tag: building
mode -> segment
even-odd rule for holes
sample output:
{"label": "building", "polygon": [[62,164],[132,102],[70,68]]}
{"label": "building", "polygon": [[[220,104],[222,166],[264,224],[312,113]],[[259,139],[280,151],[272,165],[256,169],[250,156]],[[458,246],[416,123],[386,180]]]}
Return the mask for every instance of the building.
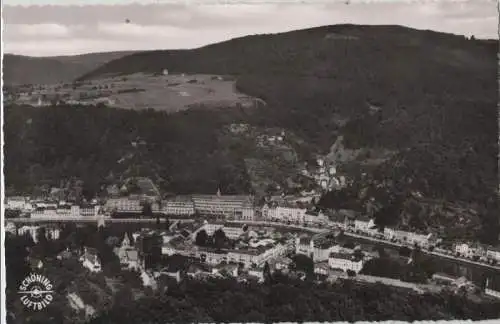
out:
{"label": "building", "polygon": [[309,237],[303,236],[305,237],[296,238],[295,249],[295,253],[298,254],[302,254],[312,258],[313,256],[314,243],[311,237]]}
{"label": "building", "polygon": [[314,239],[313,242],[313,261],[316,262],[320,262],[327,261],[329,258],[330,253],[334,251],[336,246],[338,246],[336,242],[330,239],[326,238],[322,238],[320,239]]}
{"label": "building", "polygon": [[442,273],[436,273],[432,275],[433,282],[434,281],[440,284],[450,285],[454,283],[458,278]]}
{"label": "building", "polygon": [[8,233],[15,235],[17,234],[17,229],[15,224],[11,222],[7,222],[4,228],[5,232]]}
{"label": "building", "polygon": [[13,196],[11,197],[6,197],[5,200],[5,209],[17,210],[21,210],[21,211],[29,209],[32,207],[27,198],[20,196]]}
{"label": "building", "polygon": [[264,281],[263,267],[253,267],[248,270],[248,275],[257,279],[259,283]]}
{"label": "building", "polygon": [[293,262],[290,258],[286,257],[278,257],[274,259],[274,269],[277,270],[287,272],[290,266]]}
{"label": "building", "polygon": [[238,265],[234,264],[219,264],[212,269],[212,273],[215,274],[228,275],[228,276],[236,278],[238,275]]}
{"label": "building", "polygon": [[495,261],[500,261],[500,248],[496,247],[488,247],[488,248],[486,251],[486,257],[490,259],[497,260]]}
{"label": "building", "polygon": [[499,290],[494,288],[491,280],[489,279],[486,280],[485,294],[496,298],[500,298],[500,292]]}
{"label": "building", "polygon": [[75,205],[71,206],[58,206],[57,208],[51,207],[39,207],[32,211],[30,215],[31,218],[46,218],[48,217],[56,219],[58,218],[75,217],[96,217],[99,215],[101,207],[96,205],[91,208],[83,208]]}
{"label": "building", "polygon": [[321,224],[323,225],[327,224],[328,220],[328,216],[327,218],[322,212],[313,212],[309,211],[305,213],[304,218],[304,223],[305,223],[309,225],[317,225]]}
{"label": "building", "polygon": [[427,246],[432,238],[432,234],[420,234],[412,232],[405,231],[392,229],[385,227],[384,230],[384,238],[388,240],[394,240],[411,245]]}
{"label": "building", "polygon": [[247,268],[254,265],[259,266],[266,262],[276,258],[282,256],[286,253],[287,249],[286,245],[279,243],[270,243],[265,246],[259,246],[255,248],[247,247],[248,248],[230,249],[218,250],[211,248],[193,246],[192,244],[187,243],[181,239],[177,238],[162,246],[162,254],[167,255],[172,255],[177,254],[198,259],[207,264],[213,266],[217,265],[223,262],[228,263],[240,264]]}
{"label": "building", "polygon": [[94,272],[100,272],[102,271],[100,259],[99,259],[97,250],[92,248],[88,248],[86,247],[83,255],[80,259],[82,263],[83,267],[87,268],[89,271]]}
{"label": "building", "polygon": [[128,213],[132,213],[137,214],[142,212],[143,208],[142,203],[140,199],[120,198],[112,198],[107,200],[104,207],[105,211],[110,212]]}
{"label": "building", "polygon": [[193,195],[192,200],[193,198],[194,207],[197,212],[202,215],[213,216],[223,216],[232,219],[245,219],[243,218],[253,219],[254,215],[253,211],[254,207],[254,196],[234,195],[221,195],[220,191],[215,195]]}
{"label": "building", "polygon": [[342,253],[332,252],[329,257],[328,262],[331,269],[340,269],[346,272],[346,271],[350,270],[358,273],[362,270],[363,266],[363,259],[352,254],[348,253]]}
{"label": "building", "polygon": [[[34,243],[38,243],[39,239],[40,239],[39,235],[41,230],[41,226],[22,226],[17,230],[17,234],[20,235],[24,235],[27,233],[30,235]],[[49,227],[44,227],[45,234],[45,238],[54,240],[59,239],[60,233],[60,232],[59,228],[53,227],[55,228]]]}
{"label": "building", "polygon": [[176,197],[168,199],[162,201],[161,206],[161,212],[168,215],[181,216],[190,216],[195,214],[195,206],[192,197],[188,196],[176,196]]}
{"label": "building", "polygon": [[465,243],[455,243],[453,247],[453,251],[457,254],[464,257],[471,257],[472,255],[472,251],[470,248],[469,244]]}
{"label": "building", "polygon": [[368,232],[372,231],[375,226],[374,220],[369,218],[370,217],[363,216],[359,216],[361,217],[357,217],[354,221],[354,230],[364,232]]}
{"label": "building", "polygon": [[481,244],[477,243],[472,243],[469,248],[473,256],[482,257],[486,257],[487,253],[487,248]]}
{"label": "building", "polygon": [[201,261],[208,264],[212,266],[215,266],[219,264],[224,261],[224,262],[228,262],[228,256],[227,252],[223,251],[218,251],[214,249],[200,249],[197,254]]}
{"label": "building", "polygon": [[237,219],[244,220],[252,221],[255,220],[255,209],[254,207],[249,205],[245,205],[242,210],[241,213],[241,217],[240,218],[236,218],[240,215],[239,213],[237,213],[235,218]]}
{"label": "building", "polygon": [[209,236],[213,235],[218,229],[222,229],[227,237],[231,239],[237,239],[245,232],[243,228],[245,226],[241,224],[235,224],[229,223],[221,224],[207,223],[200,227],[192,234],[192,238],[195,239],[198,232],[202,230],[205,230]]}
{"label": "building", "polygon": [[[283,206],[286,204],[281,204],[282,206],[272,206],[265,204],[262,209],[262,217],[266,220],[270,221],[291,222],[297,222],[304,223],[306,220],[306,215],[307,209],[288,206]],[[308,216],[308,220],[316,220],[311,218],[312,216]]]}
{"label": "building", "polygon": [[314,273],[320,275],[328,276],[328,275],[330,271],[330,267],[328,263],[329,262],[319,262],[314,264]]}
{"label": "building", "polygon": [[139,258],[139,254],[137,250],[132,246],[128,234],[125,235],[120,247],[115,248],[113,251],[118,257],[120,261],[121,267],[125,269],[132,269],[137,270],[142,269],[143,265]]}

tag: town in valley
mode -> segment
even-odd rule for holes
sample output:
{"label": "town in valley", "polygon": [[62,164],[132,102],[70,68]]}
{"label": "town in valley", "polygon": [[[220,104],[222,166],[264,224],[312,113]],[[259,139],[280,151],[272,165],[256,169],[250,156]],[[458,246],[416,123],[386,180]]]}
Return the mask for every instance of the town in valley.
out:
{"label": "town in valley", "polygon": [[5,6],[3,73],[3,161],[2,214],[6,281],[5,296],[7,323],[244,323],[365,321],[484,320],[500,318],[500,237],[498,163],[498,17],[489,1],[367,4],[353,2],[332,4],[178,5]]}

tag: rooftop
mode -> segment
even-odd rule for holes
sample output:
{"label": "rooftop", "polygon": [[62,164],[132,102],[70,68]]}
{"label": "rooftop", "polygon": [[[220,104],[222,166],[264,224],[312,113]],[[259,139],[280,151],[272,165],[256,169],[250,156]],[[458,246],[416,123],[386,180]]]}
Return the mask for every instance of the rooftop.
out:
{"label": "rooftop", "polygon": [[221,200],[226,201],[247,202],[253,200],[253,196],[241,195],[220,195],[222,196],[214,195],[193,195],[192,198],[194,200],[216,200],[214,201]]}
{"label": "rooftop", "polygon": [[500,252],[500,247],[496,246],[498,247],[491,246],[489,248],[488,246],[488,251],[499,252]]}
{"label": "rooftop", "polygon": [[189,195],[179,195],[181,196],[177,196],[169,197],[166,199],[162,201],[162,203],[177,202],[183,202],[192,203],[193,201],[193,197]]}
{"label": "rooftop", "polygon": [[311,238],[309,237],[301,237],[299,241],[299,244],[303,245],[307,245],[310,244],[311,240]]}
{"label": "rooftop", "polygon": [[336,252],[332,252],[331,254],[330,252],[329,258],[338,259],[351,260],[356,262],[361,260],[360,259],[360,258],[355,257],[353,254],[348,253]]}
{"label": "rooftop", "polygon": [[355,220],[358,221],[369,222],[371,220],[370,217],[369,217],[365,215],[360,215],[358,216],[357,216]]}

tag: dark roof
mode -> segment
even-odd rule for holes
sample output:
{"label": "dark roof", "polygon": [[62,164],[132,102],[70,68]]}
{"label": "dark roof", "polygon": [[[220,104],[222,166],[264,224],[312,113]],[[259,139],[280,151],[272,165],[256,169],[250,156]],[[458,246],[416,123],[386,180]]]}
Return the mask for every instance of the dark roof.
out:
{"label": "dark roof", "polygon": [[310,244],[311,240],[311,238],[309,237],[302,237],[301,239],[300,237],[299,243],[304,245],[309,244]]}
{"label": "dark roof", "polygon": [[329,257],[332,258],[340,259],[351,260],[355,262],[359,261],[362,259],[358,256],[356,256],[352,254],[346,253],[341,253],[334,252],[330,253]]}

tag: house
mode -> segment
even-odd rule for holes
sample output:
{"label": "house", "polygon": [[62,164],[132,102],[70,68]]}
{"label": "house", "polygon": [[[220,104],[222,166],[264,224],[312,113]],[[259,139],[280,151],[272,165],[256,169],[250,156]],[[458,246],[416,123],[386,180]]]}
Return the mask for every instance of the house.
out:
{"label": "house", "polygon": [[141,277],[143,284],[144,287],[149,287],[155,290],[157,289],[157,285],[156,281],[153,276],[153,275],[144,270],[141,273],[140,277]]}
{"label": "house", "polygon": [[492,259],[498,261],[500,261],[500,248],[496,247],[488,247],[486,254],[487,258]]}
{"label": "house", "polygon": [[87,268],[89,271],[94,272],[100,272],[102,271],[100,259],[99,259],[97,250],[93,248],[89,248],[85,247],[85,250],[83,255],[80,259],[82,263],[83,267]]}
{"label": "house", "polygon": [[468,243],[455,243],[453,247],[453,251],[457,254],[461,256],[468,257],[472,256],[472,251]]}
{"label": "house", "polygon": [[43,268],[44,264],[42,260],[38,258],[34,258],[30,257],[28,259],[29,267],[33,270],[38,270],[42,268]]}
{"label": "house", "polygon": [[349,253],[342,253],[332,252],[329,257],[328,262],[331,269],[340,269],[346,272],[349,270],[353,271],[357,273],[360,272],[363,267],[363,260],[362,258]]}
{"label": "house", "polygon": [[304,218],[304,222],[310,225],[326,224],[328,222],[328,218],[321,212],[313,212],[309,211],[305,213]]}
{"label": "house", "polygon": [[223,216],[238,219],[243,219],[243,214],[247,217],[252,217],[253,213],[247,209],[254,206],[254,196],[234,195],[222,195],[219,189],[216,195],[193,195],[192,197],[194,204],[195,210],[202,215],[208,215]]}
{"label": "house", "polygon": [[238,270],[239,268],[237,264],[235,264],[229,263],[231,264],[221,264],[217,266],[212,269],[212,273],[217,273],[222,275],[226,275],[235,278],[238,276]]}
{"label": "house", "polygon": [[361,216],[354,219],[354,228],[356,231],[367,232],[368,232],[374,228],[375,226],[374,220],[366,216]]}
{"label": "house", "polygon": [[492,284],[493,282],[488,278],[486,281],[485,294],[500,299],[500,291],[499,289],[495,289],[494,285]]}
{"label": "house", "polygon": [[38,236],[37,231],[38,233],[39,226],[23,226],[18,229],[17,234],[21,236],[27,234],[31,237],[34,243],[37,243],[38,241]]}
{"label": "house", "polygon": [[139,270],[143,265],[139,257],[139,254],[137,250],[133,248],[129,248],[123,249],[119,248],[113,252],[118,256],[122,268],[128,269]]}
{"label": "house", "polygon": [[14,234],[14,236],[17,232],[17,229],[15,224],[11,222],[7,222],[4,228],[5,232],[7,233]]}
{"label": "house", "polygon": [[306,218],[305,215],[307,211],[305,208],[299,208],[288,206],[283,202],[282,206],[273,206],[265,204],[262,209],[262,217],[266,220],[273,220],[285,222],[289,221],[292,222],[304,222]]}
{"label": "house", "polygon": [[327,261],[331,252],[333,252],[334,248],[338,245],[337,244],[334,240],[327,238],[320,238],[316,239],[313,239],[313,243],[312,256],[314,262],[318,262]]}
{"label": "house", "polygon": [[303,254],[312,257],[314,247],[314,243],[311,237],[303,236],[305,237],[296,238],[295,251],[296,254]]}
{"label": "house", "polygon": [[481,244],[477,243],[473,243],[469,248],[473,256],[482,257],[486,257],[487,253],[487,248]]}
{"label": "house", "polygon": [[193,278],[200,277],[205,277],[211,275],[211,273],[209,267],[203,264],[193,263],[188,266],[186,273],[188,276]]}
{"label": "house", "polygon": [[5,209],[20,210],[27,210],[32,208],[30,207],[32,207],[27,198],[20,196],[15,196],[13,197],[6,197],[5,202]]}
{"label": "house", "polygon": [[174,271],[170,271],[167,269],[163,269],[159,271],[153,273],[153,278],[156,279],[163,275],[171,278],[175,279],[176,282],[180,282],[181,280],[181,272],[180,270]]}
{"label": "house", "polygon": [[330,268],[328,262],[320,262],[314,264],[314,273],[319,275],[323,275],[327,276],[329,274]]}
{"label": "house", "polygon": [[290,266],[293,262],[290,258],[284,257],[279,257],[274,260],[274,268],[275,270],[284,271],[288,271],[288,270]]}
{"label": "house", "polygon": [[230,223],[220,224],[207,223],[203,225],[203,226],[199,228],[192,234],[192,238],[195,239],[198,232],[204,229],[209,236],[213,235],[218,229],[222,229],[227,237],[231,239],[236,239],[240,237],[245,231],[243,230],[244,225],[238,224],[234,224]]}
{"label": "house", "polygon": [[264,281],[263,268],[257,267],[252,267],[252,268],[248,270],[248,275],[254,277],[255,279],[256,277],[259,282],[263,282]]}
{"label": "house", "polygon": [[69,259],[74,255],[68,250],[70,249],[67,249],[59,253],[56,257],[59,260],[65,260]]}
{"label": "house", "polygon": [[192,216],[195,212],[195,207],[191,196],[177,196],[172,198],[161,201],[161,211],[167,215],[186,216]]}

